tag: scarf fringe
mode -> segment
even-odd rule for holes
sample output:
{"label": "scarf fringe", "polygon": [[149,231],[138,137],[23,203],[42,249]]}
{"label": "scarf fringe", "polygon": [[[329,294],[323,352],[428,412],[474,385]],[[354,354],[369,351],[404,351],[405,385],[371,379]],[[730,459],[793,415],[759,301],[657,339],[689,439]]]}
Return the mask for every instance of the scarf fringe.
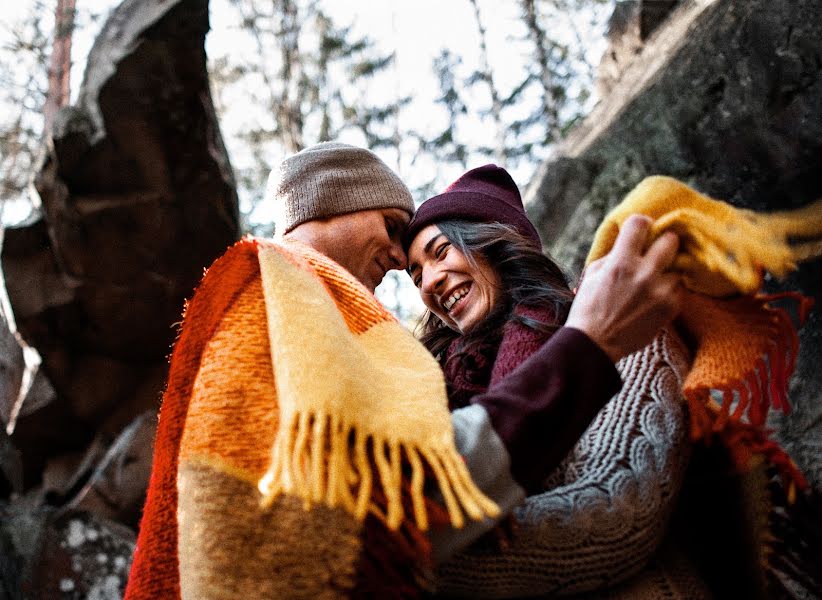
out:
{"label": "scarf fringe", "polygon": [[[405,518],[397,531],[390,531],[372,511],[366,518],[363,529],[363,552],[358,568],[357,584],[351,595],[353,599],[394,598],[420,598],[420,590],[434,591],[433,577],[434,565],[431,555],[431,540],[409,520]],[[429,498],[424,499],[432,528],[446,527],[450,520],[445,508]],[[410,481],[406,478],[403,483],[402,503],[406,511],[413,512],[412,499],[409,491]],[[372,493],[374,503],[384,514],[387,500],[377,484]]]}
{"label": "scarf fringe", "polygon": [[[683,390],[689,408],[691,440],[710,444],[714,438],[727,447],[737,468],[747,470],[755,456],[762,457],[777,469],[787,490],[789,502],[795,498],[797,490],[807,490],[808,482],[785,450],[769,437],[771,432],[765,426],[770,407],[789,415],[791,409],[788,399],[788,379],[794,370],[798,353],[798,335],[790,316],[785,309],[768,306],[771,302],[787,299],[796,300],[800,326],[806,321],[814,300],[793,291],[758,296],[762,309],[768,311],[772,322],[771,335],[766,355],[758,359],[752,369],[739,380],[711,388],[704,387]],[[711,394],[712,389],[722,395],[722,404],[715,401]]]}
{"label": "scarf fringe", "polygon": [[[415,522],[419,530],[428,530],[429,519],[424,492],[426,466],[435,476],[452,526],[459,529],[465,522],[464,514],[474,520],[498,516],[499,508],[476,487],[461,456],[457,452],[434,448],[423,448],[361,431],[355,424],[345,421],[336,414],[296,412],[290,415],[283,415],[273,449],[271,465],[257,487],[263,495],[263,507],[269,507],[280,494],[290,494],[302,498],[307,511],[315,504],[323,503],[330,507],[340,506],[361,521],[370,513],[383,522],[389,530],[396,531],[401,525],[405,515],[403,504],[403,465],[410,469],[410,488],[406,491],[411,497]],[[376,478],[385,497],[384,510],[373,501]]]}

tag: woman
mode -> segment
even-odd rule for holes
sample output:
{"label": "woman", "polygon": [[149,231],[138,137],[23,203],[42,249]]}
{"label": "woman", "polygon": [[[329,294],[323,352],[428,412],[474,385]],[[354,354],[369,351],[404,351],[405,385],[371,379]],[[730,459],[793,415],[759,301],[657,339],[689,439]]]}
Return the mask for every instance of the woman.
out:
{"label": "woman", "polygon": [[524,212],[516,186],[506,171],[490,164],[468,172],[444,193],[423,204],[411,222],[407,233],[410,274],[428,310],[422,325],[422,342],[442,362],[449,388],[449,401],[452,409],[467,405],[471,396],[486,390],[489,385],[501,379],[541,345],[565,321],[573,296],[566,278],[559,267],[542,252],[539,236]]}
{"label": "woman", "polygon": [[[648,592],[647,580],[660,581],[660,573],[670,571],[670,564],[645,566],[659,546],[681,482],[688,455],[688,443],[677,383],[686,364],[683,347],[666,333],[635,360],[623,361],[624,391],[605,408],[560,469],[542,487],[531,489],[525,506],[516,516],[517,528],[509,547],[492,552],[475,546],[441,568],[442,592],[473,597],[512,597],[555,593],[588,592],[610,587],[643,569],[649,574],[638,585],[628,581],[617,594],[636,598],[638,591]],[[423,203],[409,225],[405,238],[410,274],[428,310],[422,324],[422,341],[443,365],[451,410],[462,406],[515,369],[565,322],[573,296],[561,269],[541,252],[540,238],[525,213],[517,187],[505,169],[488,165],[467,172],[443,193]],[[692,598],[702,584],[680,564],[678,576]],[[649,449],[655,458],[653,464],[629,453],[639,447]],[[645,377],[632,380],[630,371],[636,360],[643,361]],[[665,432],[649,431],[647,423],[657,418],[666,424]]]}

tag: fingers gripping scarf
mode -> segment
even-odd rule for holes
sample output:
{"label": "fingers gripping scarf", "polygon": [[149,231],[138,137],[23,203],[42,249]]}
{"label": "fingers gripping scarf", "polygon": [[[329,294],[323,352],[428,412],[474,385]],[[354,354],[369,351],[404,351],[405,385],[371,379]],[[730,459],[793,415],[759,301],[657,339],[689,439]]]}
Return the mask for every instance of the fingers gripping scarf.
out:
{"label": "fingers gripping scarf", "polygon": [[696,345],[693,367],[682,385],[691,416],[691,437],[708,441],[716,434],[728,447],[739,468],[746,468],[754,456],[763,456],[779,468],[790,489],[807,486],[804,478],[784,451],[776,443],[768,439],[764,427],[770,405],[789,413],[786,382],[792,373],[798,350],[798,335],[786,311],[772,306],[773,301],[788,297],[798,300],[800,321],[805,322],[812,301],[797,294],[759,295],[765,270],[780,278],[796,268],[796,262],[822,255],[822,201],[792,212],[760,214],[716,201],[671,178],[658,176],[646,178],[608,215],[599,228],[586,262],[598,259],[608,253],[624,220],[632,214],[641,213],[654,219],[650,240],[669,230],[679,234],[681,244],[672,269],[681,272],[689,295],[680,318]]}
{"label": "fingers gripping scarf", "polygon": [[413,535],[433,521],[442,521],[441,509],[423,494],[436,481],[453,526],[499,512],[475,486],[455,448],[442,377],[435,361],[368,291],[333,262],[301,245],[284,246],[244,239],[211,266],[190,303],[174,351],[158,429],[152,476],[127,591],[126,599],[192,598],[285,597],[299,589],[307,595],[348,595],[361,579],[362,555],[364,545],[392,546],[393,541],[362,529],[375,518],[398,539],[392,549],[425,548]]}

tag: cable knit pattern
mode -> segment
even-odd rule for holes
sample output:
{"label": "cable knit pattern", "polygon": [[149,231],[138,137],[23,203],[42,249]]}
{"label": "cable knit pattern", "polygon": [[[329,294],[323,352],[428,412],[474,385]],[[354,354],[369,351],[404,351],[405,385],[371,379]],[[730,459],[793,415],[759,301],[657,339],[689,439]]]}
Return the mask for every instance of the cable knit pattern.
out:
{"label": "cable knit pattern", "polygon": [[[648,347],[620,361],[618,367],[624,382],[623,390],[605,406],[550,482],[558,486],[528,498],[515,512],[516,525],[510,545],[500,550],[475,546],[441,566],[441,593],[476,598],[506,598],[546,594],[576,594],[611,587],[642,571],[662,541],[683,478],[689,454],[686,420],[681,395],[682,381],[688,367],[686,348],[675,334],[663,331]],[[641,582],[649,590],[649,598],[677,598],[664,590],[678,588],[671,582],[666,583],[665,570],[658,568]]]}

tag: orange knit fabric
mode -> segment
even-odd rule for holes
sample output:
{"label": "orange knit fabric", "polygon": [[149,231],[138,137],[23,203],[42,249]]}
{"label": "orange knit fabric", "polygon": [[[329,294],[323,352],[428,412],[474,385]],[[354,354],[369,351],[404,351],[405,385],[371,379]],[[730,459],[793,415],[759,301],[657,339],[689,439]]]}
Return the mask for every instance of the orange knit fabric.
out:
{"label": "orange knit fabric", "polygon": [[255,241],[243,240],[234,246],[236,251],[217,260],[208,270],[194,298],[185,307],[183,324],[196,318],[198,327],[182,327],[173,351],[167,387],[165,392],[155,441],[152,474],[125,597],[126,600],[173,600],[180,597],[179,569],[177,550],[178,539],[177,520],[177,488],[176,483],[180,443],[185,425],[191,392],[204,349],[225,312],[248,282],[260,275]]}
{"label": "orange knit fabric", "polygon": [[[210,461],[239,476],[253,485],[264,475],[270,460],[270,446],[275,438],[278,422],[278,411],[270,409],[277,399],[266,327],[265,305],[259,300],[263,293],[260,279],[255,277],[244,286],[221,321],[202,356],[187,413],[187,421],[197,425],[186,429],[179,450],[180,465],[188,459]],[[272,399],[266,403],[257,400],[265,398]]]}
{"label": "orange knit fabric", "polygon": [[696,348],[693,365],[683,384],[683,391],[689,407],[692,439],[710,442],[714,436],[727,446],[738,467],[747,468],[755,454],[762,455],[778,468],[790,490],[795,485],[802,489],[807,486],[807,481],[784,450],[767,436],[766,419],[771,407],[789,413],[788,380],[794,369],[798,348],[798,336],[790,317],[784,309],[772,306],[772,302],[788,297],[795,298],[798,303],[800,318],[803,322],[811,305],[810,299],[791,294],[779,296],[742,296],[731,299],[716,299],[691,292],[679,319],[691,336]]}
{"label": "orange knit fabric", "polygon": [[[258,484],[272,465],[272,448],[281,432],[282,397],[276,384],[264,287],[266,280],[260,264],[261,252],[271,251],[315,280],[306,301],[328,303],[323,288],[355,341],[379,325],[418,344],[357,281],[330,260],[301,244],[290,249],[267,242],[248,239],[237,243],[211,266],[185,311],[183,324],[171,358],[169,379],[160,413],[151,480],[125,599],[179,599],[182,592],[194,597],[280,597],[305,584],[320,595],[329,591],[354,597],[415,596],[430,567],[430,543],[420,524],[420,514],[428,525],[440,527],[454,520],[454,512],[420,493],[434,480],[448,494],[448,481],[440,463],[430,462],[425,450],[407,446],[387,470],[376,436],[365,444],[374,451],[367,464],[357,464],[359,478],[372,480],[364,521],[339,506],[327,505],[312,509],[285,493],[263,507]],[[445,417],[436,431],[447,434],[450,426],[443,384],[441,395],[425,393],[419,399],[425,416],[437,409]],[[304,561],[319,530],[325,553],[315,564]],[[451,490],[452,504],[459,508],[454,497],[472,499],[472,482],[458,482],[461,487]],[[296,353],[310,360],[341,360],[337,355],[316,356],[313,344]],[[320,473],[331,472],[331,458],[311,456]],[[330,451],[331,438],[315,443],[303,444]],[[316,417],[308,416],[312,437],[319,436]],[[392,432],[401,436],[408,430],[400,421]],[[298,458],[291,466],[300,473],[307,465]],[[388,397],[383,407],[390,410],[400,398]],[[428,372],[442,377],[433,358]],[[387,360],[391,362],[394,337],[389,339]],[[305,306],[285,300],[291,312]],[[313,333],[299,328],[310,345]],[[450,441],[454,458],[465,468]],[[449,434],[434,439],[453,440]]]}

